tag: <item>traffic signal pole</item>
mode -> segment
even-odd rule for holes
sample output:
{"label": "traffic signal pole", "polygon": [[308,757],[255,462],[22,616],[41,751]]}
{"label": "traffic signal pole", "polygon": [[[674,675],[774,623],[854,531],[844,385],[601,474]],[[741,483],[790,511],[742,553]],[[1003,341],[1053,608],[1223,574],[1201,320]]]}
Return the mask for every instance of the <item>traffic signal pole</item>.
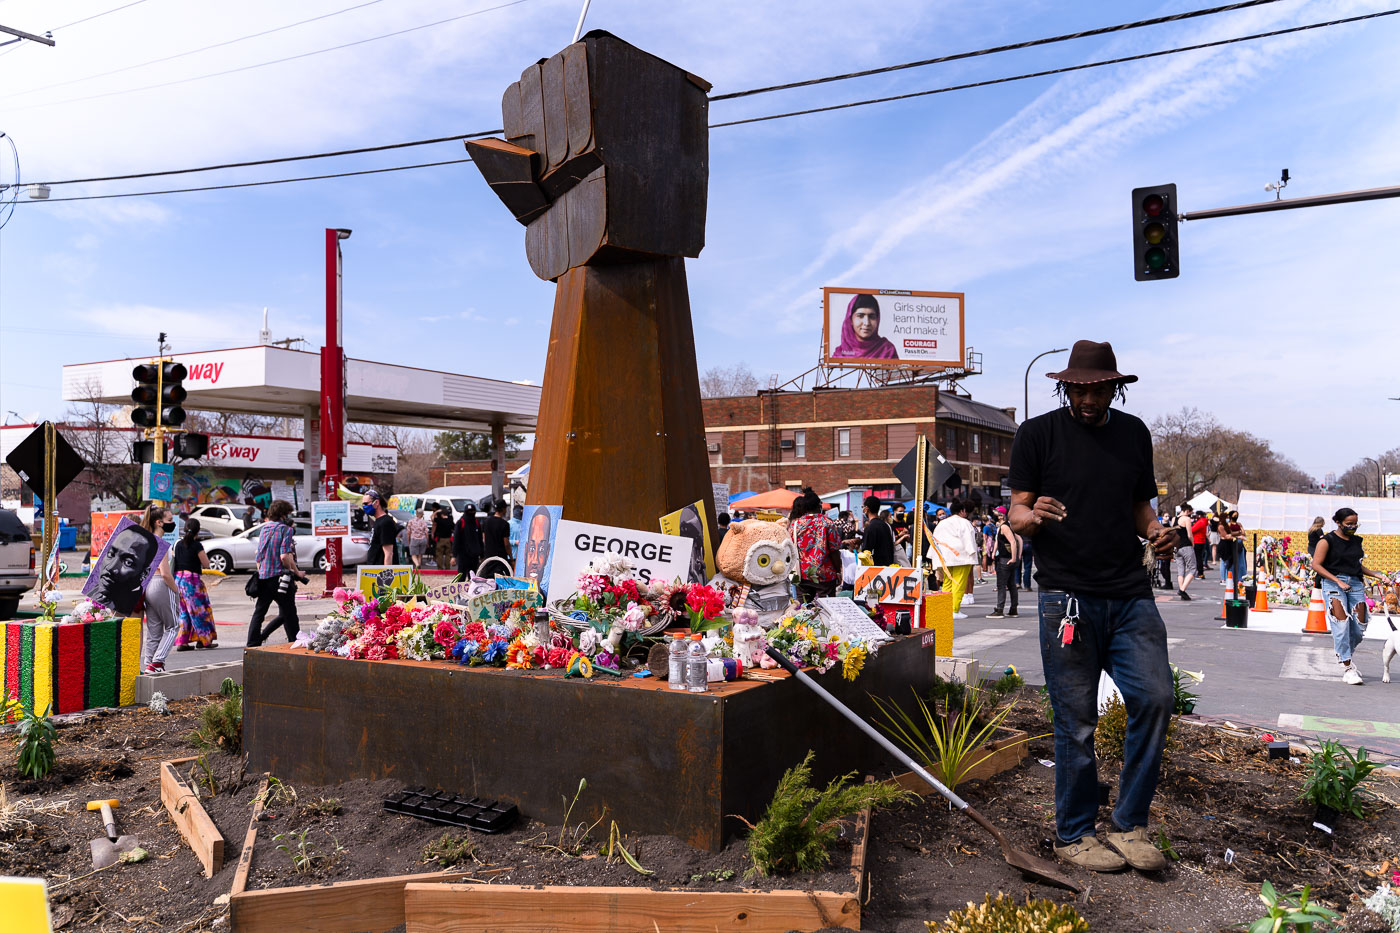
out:
{"label": "traffic signal pole", "polygon": [[1321,195],[1261,202],[1251,204],[1180,213],[1177,218],[1181,221],[1190,221],[1329,205],[1400,197],[1400,186],[1384,187]]}

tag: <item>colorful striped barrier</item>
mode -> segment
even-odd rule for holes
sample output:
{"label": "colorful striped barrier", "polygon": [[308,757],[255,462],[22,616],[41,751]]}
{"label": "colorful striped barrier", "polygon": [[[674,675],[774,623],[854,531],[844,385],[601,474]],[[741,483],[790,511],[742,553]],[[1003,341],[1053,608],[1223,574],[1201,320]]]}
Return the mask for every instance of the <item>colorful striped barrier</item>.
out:
{"label": "colorful striped barrier", "polygon": [[14,621],[0,623],[0,655],[4,662],[0,675],[0,696],[17,697],[25,707],[42,714],[47,708],[53,714],[74,712],[91,708],[134,704],[134,680],[140,672],[141,624],[137,617],[93,623],[38,623]]}

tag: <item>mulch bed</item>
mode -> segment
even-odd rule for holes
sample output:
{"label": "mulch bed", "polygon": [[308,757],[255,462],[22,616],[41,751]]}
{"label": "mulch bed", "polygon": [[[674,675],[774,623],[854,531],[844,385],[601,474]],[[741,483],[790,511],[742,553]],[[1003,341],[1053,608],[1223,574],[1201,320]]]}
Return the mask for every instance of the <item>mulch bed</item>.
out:
{"label": "mulch bed", "polygon": [[[1268,760],[1260,742],[1182,725],[1153,810],[1179,858],[1157,879],[1138,874],[1095,875],[1066,868],[1086,889],[1078,896],[1027,883],[1003,861],[994,843],[965,817],[951,813],[938,797],[878,812],[873,821],[868,865],[870,894],[863,913],[864,930],[924,932],[924,923],[993,891],[1073,901],[1095,931],[1217,931],[1260,915],[1259,882],[1267,878],[1282,890],[1312,883],[1314,895],[1347,914],[1345,930],[1385,930],[1358,902],[1375,889],[1381,864],[1400,867],[1400,789],[1394,781],[1376,781],[1376,790],[1390,799],[1365,821],[1344,819],[1331,837],[1311,828],[1312,808],[1296,800],[1305,766]],[[175,830],[159,800],[159,762],[192,754],[187,740],[204,699],[172,702],[168,717],[137,709],[97,713],[59,727],[56,773],[41,782],[19,780],[8,746],[0,770],[10,800],[69,801],[66,813],[28,815],[31,824],[0,833],[0,874],[45,876],[52,886],[91,870],[88,840],[102,834],[99,818],[83,809],[88,798],[118,797],[118,823],[152,854],[146,863],[119,866],[53,889],[56,928],[63,930],[160,930],[173,933],[226,929],[228,909],[214,901],[229,892],[259,779],[230,756],[211,755],[219,794],[203,803],[226,840],[225,867],[210,880]],[[248,890],[432,871],[450,866],[423,861],[424,850],[445,832],[464,832],[381,811],[381,799],[401,787],[395,782],[356,781],[328,787],[296,787],[297,801],[271,804],[260,831]],[[628,848],[653,875],[642,877],[619,860],[610,863],[597,850],[608,839],[608,820],[599,825],[578,857],[559,853],[560,829],[530,821],[527,814],[511,832],[496,836],[473,834],[476,861],[455,868],[480,870],[484,881],[513,884],[621,885],[735,891],[751,865],[740,840],[713,855],[667,837],[627,837]],[[969,801],[1001,827],[1015,844],[1053,858],[1053,770],[1039,763],[1053,754],[1049,738],[1034,739],[1026,764],[991,781],[960,788]],[[827,873],[779,879],[749,879],[751,887],[849,890],[849,848],[843,844]],[[1008,723],[1036,734],[1047,729],[1029,690]],[[294,849],[302,831],[314,859],[300,872],[274,836]],[[561,776],[560,796],[572,797],[576,779]],[[1111,778],[1119,765],[1104,761],[1102,774]]]}

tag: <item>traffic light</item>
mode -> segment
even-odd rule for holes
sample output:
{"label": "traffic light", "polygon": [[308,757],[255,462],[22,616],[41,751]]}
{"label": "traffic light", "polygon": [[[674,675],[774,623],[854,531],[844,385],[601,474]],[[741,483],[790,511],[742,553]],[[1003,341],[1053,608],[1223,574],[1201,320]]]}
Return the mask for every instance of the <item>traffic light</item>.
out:
{"label": "traffic light", "polygon": [[205,456],[208,452],[209,436],[205,434],[195,433],[184,433],[176,436],[173,447],[174,457],[187,460],[196,460]]}
{"label": "traffic light", "polygon": [[1174,184],[1133,189],[1134,278],[1138,281],[1174,278],[1179,276],[1179,254],[1177,232],[1177,192]]}
{"label": "traffic light", "polygon": [[[133,370],[133,377],[137,383],[130,396],[136,405],[131,414],[133,423],[139,427],[148,428],[159,426],[176,427],[185,421],[185,411],[180,405],[188,396],[181,383],[187,374],[186,366],[177,362],[138,364]],[[157,413],[157,403],[161,409]]]}

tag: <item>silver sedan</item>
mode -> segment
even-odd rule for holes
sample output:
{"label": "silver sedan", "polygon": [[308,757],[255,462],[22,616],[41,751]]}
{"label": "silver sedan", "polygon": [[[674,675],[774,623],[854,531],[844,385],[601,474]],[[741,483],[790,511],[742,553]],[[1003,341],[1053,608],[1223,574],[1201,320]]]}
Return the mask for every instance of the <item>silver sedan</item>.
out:
{"label": "silver sedan", "polygon": [[[208,556],[210,569],[226,573],[243,570],[253,570],[256,566],[258,541],[265,522],[237,535],[207,539],[201,542]],[[324,573],[327,569],[325,555],[326,539],[312,536],[309,523],[297,522],[295,526],[295,548],[298,565],[304,570],[314,570]],[[350,536],[343,539],[342,564],[348,567],[365,562],[368,553],[369,535],[353,531]]]}

